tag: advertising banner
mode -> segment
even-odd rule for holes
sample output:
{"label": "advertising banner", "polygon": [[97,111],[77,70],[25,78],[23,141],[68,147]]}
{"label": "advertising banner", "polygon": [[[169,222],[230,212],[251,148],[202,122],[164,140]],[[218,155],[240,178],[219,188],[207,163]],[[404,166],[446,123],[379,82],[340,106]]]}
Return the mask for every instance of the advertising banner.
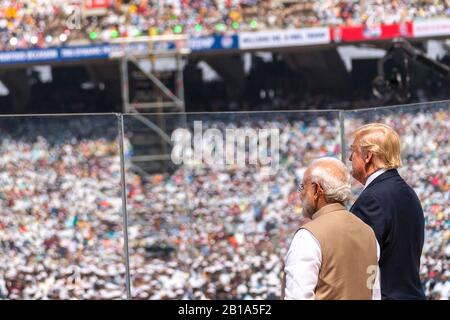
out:
{"label": "advertising banner", "polygon": [[413,33],[414,37],[425,37],[442,36],[446,36],[450,35],[450,17],[445,19],[437,19],[421,21],[415,21],[413,24]]}
{"label": "advertising banner", "polygon": [[281,47],[300,46],[311,45],[326,44],[330,42],[330,33],[328,28],[324,27],[318,28],[307,28],[301,29],[279,30],[269,31],[249,32],[239,33],[239,49],[257,49]]}
{"label": "advertising banner", "polygon": [[332,41],[337,42],[355,42],[373,40],[377,40],[392,39],[398,37],[412,37],[412,23],[408,22],[408,23],[385,25],[381,24],[373,25],[345,26],[335,27],[330,27],[330,32]]}
{"label": "advertising banner", "polygon": [[188,48],[194,51],[219,50],[238,49],[238,35],[232,35],[228,36],[226,35],[224,36],[214,36],[198,37],[190,38],[188,41]]}

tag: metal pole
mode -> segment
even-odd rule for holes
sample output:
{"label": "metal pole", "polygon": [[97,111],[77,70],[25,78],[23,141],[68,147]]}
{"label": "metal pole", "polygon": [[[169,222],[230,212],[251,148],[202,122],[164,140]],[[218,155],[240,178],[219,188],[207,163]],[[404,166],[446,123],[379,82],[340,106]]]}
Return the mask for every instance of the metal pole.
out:
{"label": "metal pole", "polygon": [[182,55],[178,53],[176,56],[176,64],[177,72],[176,77],[177,95],[180,100],[181,100],[182,104],[181,108],[181,112],[185,112],[185,105],[184,88],[183,67]]}
{"label": "metal pole", "polygon": [[176,104],[180,107],[182,105],[182,101],[165,86],[152,72],[148,72],[142,69],[139,64],[137,60],[133,56],[129,56],[128,59],[135,64],[137,68],[149,78],[163,93]]}
{"label": "metal pole", "polygon": [[123,107],[122,109],[124,113],[128,113],[129,111],[129,88],[128,67],[128,61],[127,56],[128,55],[124,54],[121,60],[121,67],[120,65],[121,73],[121,85],[122,97]]}
{"label": "metal pole", "polygon": [[131,299],[131,289],[130,266],[129,257],[128,226],[127,203],[126,183],[125,170],[124,147],[124,135],[123,114],[117,114],[118,121],[119,137],[120,160],[121,180],[121,186],[122,206],[123,226],[124,248],[125,261],[126,273],[126,289],[127,299]]}
{"label": "metal pole", "polygon": [[154,131],[165,141],[169,144],[172,145],[173,143],[170,136],[166,134],[163,130],[147,118],[139,114],[139,113],[132,105],[129,111],[134,112],[132,116],[141,122]]}

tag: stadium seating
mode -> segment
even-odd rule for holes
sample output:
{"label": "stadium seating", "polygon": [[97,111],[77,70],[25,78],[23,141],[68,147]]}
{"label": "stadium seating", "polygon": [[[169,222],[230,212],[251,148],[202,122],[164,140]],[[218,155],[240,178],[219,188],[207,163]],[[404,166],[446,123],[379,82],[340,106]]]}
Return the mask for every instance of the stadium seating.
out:
{"label": "stadium seating", "polygon": [[98,1],[61,1],[51,0],[29,1],[0,0],[0,50],[11,50],[21,48],[46,47],[64,45],[68,43],[84,43],[108,41],[120,37],[134,37],[146,35],[187,34],[192,36],[272,29],[296,28],[335,25],[358,25],[382,23],[389,24],[406,22],[414,20],[450,16],[450,9],[448,1],[398,1],[394,0],[364,1],[324,0],[319,1],[255,0],[169,0],[159,1],[151,0],[105,1],[93,8],[88,4]]}
{"label": "stadium seating", "polygon": [[[202,120],[204,128],[215,128],[222,132],[232,128],[278,128],[280,133],[280,161],[276,174],[266,175],[261,165],[223,167],[198,163],[182,164],[170,172],[139,175],[130,167],[129,158],[133,153],[126,134],[125,146],[128,231],[132,297],[136,299],[254,299],[279,298],[281,263],[293,234],[300,224],[302,207],[296,190],[304,169],[311,160],[323,156],[340,156],[344,153],[339,112],[273,112],[256,113],[196,114],[188,118],[189,127],[192,120]],[[45,117],[0,117],[0,208],[0,299],[118,299],[126,297],[126,285],[120,169],[120,154],[116,115],[104,116]],[[382,121],[394,127],[402,137],[404,166],[399,171],[419,195],[426,217],[426,233],[421,272],[422,280],[428,299],[449,299],[449,239],[450,165],[448,161],[450,131],[449,102],[411,106],[346,112],[343,126],[346,132],[368,121]],[[133,126],[134,117],[124,114],[125,128]],[[186,115],[176,115],[170,120],[176,122]],[[355,195],[361,187],[355,185]]]}

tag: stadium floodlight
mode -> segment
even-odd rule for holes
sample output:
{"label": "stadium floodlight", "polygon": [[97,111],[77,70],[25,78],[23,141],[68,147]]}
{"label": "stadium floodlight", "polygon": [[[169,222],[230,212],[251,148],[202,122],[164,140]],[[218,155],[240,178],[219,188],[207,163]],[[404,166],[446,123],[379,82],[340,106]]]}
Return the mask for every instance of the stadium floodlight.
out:
{"label": "stadium floodlight", "polygon": [[225,24],[221,22],[219,23],[217,23],[215,27],[216,29],[216,31],[221,32],[225,30]]}
{"label": "stadium floodlight", "polygon": [[111,31],[111,37],[114,38],[118,38],[119,36],[119,32],[115,29]]}
{"label": "stadium floodlight", "polygon": [[135,28],[131,30],[131,36],[134,37],[139,37],[141,35],[141,31],[139,29]]}
{"label": "stadium floodlight", "polygon": [[173,32],[176,34],[178,34],[182,33],[183,29],[181,25],[177,25],[173,28]]}
{"label": "stadium floodlight", "polygon": [[16,37],[12,37],[9,42],[11,46],[16,46],[18,42],[18,39]]}
{"label": "stadium floodlight", "polygon": [[31,35],[30,42],[30,43],[34,45],[35,43],[36,45],[38,41],[38,37],[34,35],[32,37]]}
{"label": "stadium floodlight", "polygon": [[60,41],[63,42],[67,41],[67,37],[68,38],[66,34],[64,33],[60,35],[59,38]]}
{"label": "stadium floodlight", "polygon": [[195,26],[195,30],[198,32],[201,32],[203,28],[204,27],[200,24],[198,22]]}

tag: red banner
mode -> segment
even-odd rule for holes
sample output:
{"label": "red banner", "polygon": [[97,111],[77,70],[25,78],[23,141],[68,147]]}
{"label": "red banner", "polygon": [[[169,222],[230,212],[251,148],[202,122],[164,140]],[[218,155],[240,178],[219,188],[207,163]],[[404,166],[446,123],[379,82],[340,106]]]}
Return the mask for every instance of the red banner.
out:
{"label": "red banner", "polygon": [[111,0],[85,0],[84,3],[85,10],[86,9],[103,9],[108,8],[111,2]]}
{"label": "red banner", "polygon": [[368,26],[369,25],[352,26],[330,27],[330,37],[332,41],[337,42],[353,42],[373,40],[377,40],[390,39],[398,37],[412,37],[413,34],[412,29],[412,22],[406,22],[408,23],[385,25],[381,24]]}

